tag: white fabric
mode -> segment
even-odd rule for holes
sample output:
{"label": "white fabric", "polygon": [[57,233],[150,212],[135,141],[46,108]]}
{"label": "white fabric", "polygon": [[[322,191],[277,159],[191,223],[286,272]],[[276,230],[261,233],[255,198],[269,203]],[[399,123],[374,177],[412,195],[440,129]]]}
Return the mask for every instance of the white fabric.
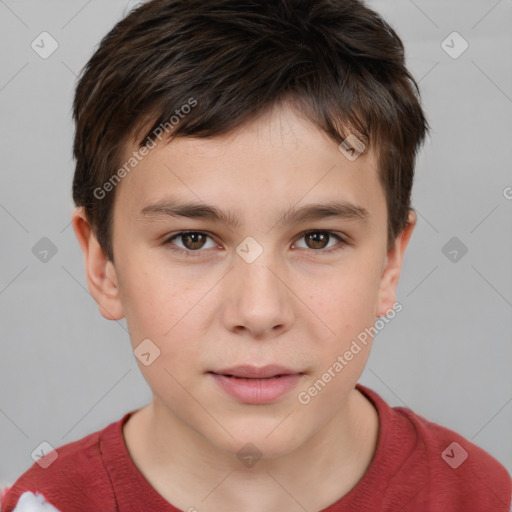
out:
{"label": "white fabric", "polygon": [[34,494],[28,491],[21,495],[15,508],[12,512],[60,512],[54,506],[45,501],[43,496],[39,493]]}

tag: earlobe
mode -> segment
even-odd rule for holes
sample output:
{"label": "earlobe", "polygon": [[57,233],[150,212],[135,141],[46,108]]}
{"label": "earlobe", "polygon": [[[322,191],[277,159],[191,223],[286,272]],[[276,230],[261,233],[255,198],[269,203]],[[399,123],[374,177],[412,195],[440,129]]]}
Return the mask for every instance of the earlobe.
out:
{"label": "earlobe", "polygon": [[403,231],[396,237],[393,247],[387,252],[386,264],[381,277],[377,306],[376,316],[385,316],[393,307],[396,301],[396,289],[398,284],[402,266],[404,254],[417,221],[417,217],[415,211],[410,209],[407,224]]}
{"label": "earlobe", "polygon": [[89,290],[94,299],[97,303],[101,314],[107,319],[112,320],[118,320],[124,317],[120,298],[118,281],[114,265],[108,259],[100,245],[82,207],[78,207],[73,211],[72,218],[72,225],[76,236],[80,245],[84,258],[86,276]]}

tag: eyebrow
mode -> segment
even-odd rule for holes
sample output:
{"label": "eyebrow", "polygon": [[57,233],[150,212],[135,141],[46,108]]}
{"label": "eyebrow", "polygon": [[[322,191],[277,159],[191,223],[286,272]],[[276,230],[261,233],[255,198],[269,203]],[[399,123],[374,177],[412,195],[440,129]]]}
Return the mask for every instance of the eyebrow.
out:
{"label": "eyebrow", "polygon": [[[206,219],[227,225],[228,227],[237,228],[241,226],[240,216],[232,210],[224,211],[215,206],[204,203],[188,202],[181,202],[170,199],[165,199],[153,204],[146,206],[139,213],[144,218],[164,218],[168,217],[198,219]],[[364,222],[368,221],[369,215],[368,210],[361,206],[345,201],[331,201],[324,203],[314,203],[295,208],[293,206],[286,210],[282,210],[276,219],[276,223],[281,225],[319,220],[327,218],[334,218]]]}

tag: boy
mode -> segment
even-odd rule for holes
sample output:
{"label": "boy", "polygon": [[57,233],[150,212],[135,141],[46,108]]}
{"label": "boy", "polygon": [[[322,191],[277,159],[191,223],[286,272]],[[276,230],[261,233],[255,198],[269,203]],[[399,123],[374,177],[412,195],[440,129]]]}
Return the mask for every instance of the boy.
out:
{"label": "boy", "polygon": [[402,308],[395,295],[404,254],[417,218],[410,204],[415,157],[428,130],[416,84],[404,65],[403,45],[393,29],[359,0],[151,0],[113,27],[87,65],[77,87],[74,108],[76,128],[73,226],[83,252],[89,289],[106,319],[126,319],[135,356],[153,394],[152,402],[108,427],[50,453],[21,476],[4,497],[1,512],[9,512],[45,502],[61,511],[300,511],[505,512],[510,509],[511,479],[503,466],[491,456],[456,433],[403,408],[390,408],[375,392],[357,383],[368,358],[377,317],[392,317]]}

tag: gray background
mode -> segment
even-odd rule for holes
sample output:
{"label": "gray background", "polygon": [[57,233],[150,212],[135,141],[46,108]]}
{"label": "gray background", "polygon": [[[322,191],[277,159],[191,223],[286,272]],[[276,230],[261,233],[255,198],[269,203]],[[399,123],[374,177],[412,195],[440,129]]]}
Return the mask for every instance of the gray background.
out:
{"label": "gray background", "polygon": [[[413,201],[420,218],[406,256],[398,297],[404,310],[378,334],[361,383],[372,388],[392,405],[407,406],[428,419],[452,429],[487,450],[512,472],[512,235],[512,128],[512,1],[473,1],[377,0],[369,3],[397,29],[405,44],[408,65],[419,82],[432,133],[419,156]],[[98,430],[151,400],[149,389],[140,374],[130,347],[124,322],[105,321],[87,290],[81,253],[69,222],[72,210],[71,185],[73,172],[71,107],[76,77],[105,33],[137,2],[88,0],[0,0],[0,74],[1,146],[0,229],[2,240],[0,255],[0,486],[11,483],[32,464],[31,453],[44,440],[56,447]],[[42,31],[48,31],[60,46],[48,59],[42,59],[30,46]],[[469,48],[456,59],[447,54],[440,43],[455,30],[469,43]],[[45,236],[58,251],[41,262],[32,249]],[[460,50],[460,40],[447,39],[452,52]],[[452,237],[457,237],[456,246],[443,248]],[[469,250],[462,256],[461,243]]]}

